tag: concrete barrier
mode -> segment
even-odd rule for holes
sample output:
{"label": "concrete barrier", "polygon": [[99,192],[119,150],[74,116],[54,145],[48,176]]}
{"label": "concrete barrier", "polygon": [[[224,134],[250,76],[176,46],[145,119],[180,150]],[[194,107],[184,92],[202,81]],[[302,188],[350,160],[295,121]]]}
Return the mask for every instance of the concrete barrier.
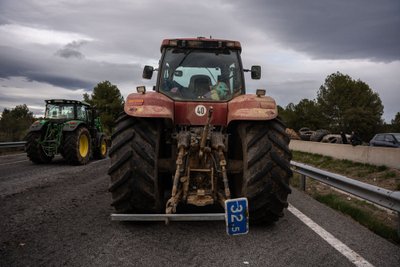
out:
{"label": "concrete barrier", "polygon": [[295,140],[291,140],[289,146],[290,150],[300,151],[310,153],[318,154],[335,158],[340,159],[346,159],[352,161],[363,163],[366,163],[379,166],[382,165],[393,168],[400,169],[400,148],[373,147],[367,146],[356,146],[340,144],[321,143],[317,142]]}

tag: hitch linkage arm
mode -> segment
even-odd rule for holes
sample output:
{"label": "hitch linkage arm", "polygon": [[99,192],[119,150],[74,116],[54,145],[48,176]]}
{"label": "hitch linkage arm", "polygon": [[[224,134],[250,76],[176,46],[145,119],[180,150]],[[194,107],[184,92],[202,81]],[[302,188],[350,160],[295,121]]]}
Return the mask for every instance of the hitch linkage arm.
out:
{"label": "hitch linkage arm", "polygon": [[208,136],[211,123],[212,116],[213,112],[213,107],[210,107],[208,114],[208,117],[207,122],[203,129],[201,137],[199,154],[199,158],[203,158],[204,152],[206,145],[207,138]]}
{"label": "hitch linkage arm", "polygon": [[167,201],[166,208],[166,213],[169,214],[174,213],[176,212],[176,208],[178,204],[181,197],[182,192],[182,188],[178,191],[179,182],[183,163],[183,158],[186,152],[186,149],[189,147],[190,137],[189,133],[185,131],[186,132],[180,132],[178,135],[178,153],[176,163],[176,167],[175,174],[173,180],[173,185],[171,198]]}

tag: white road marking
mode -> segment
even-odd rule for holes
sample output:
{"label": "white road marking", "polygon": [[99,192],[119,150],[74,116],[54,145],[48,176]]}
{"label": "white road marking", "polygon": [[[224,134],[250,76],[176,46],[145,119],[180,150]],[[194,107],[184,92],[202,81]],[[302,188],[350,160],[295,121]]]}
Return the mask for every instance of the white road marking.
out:
{"label": "white road marking", "polygon": [[107,157],[103,159],[90,161],[90,164],[101,163],[103,162],[101,161],[104,161],[108,159]]}
{"label": "white road marking", "polygon": [[364,266],[362,267],[370,266],[374,266],[366,260],[357,253],[351,249],[320,226],[313,221],[308,217],[293,206],[289,204],[288,210],[316,233],[321,237],[329,244],[357,266]]}
{"label": "white road marking", "polygon": [[29,161],[27,160],[23,160],[21,161],[17,161],[5,163],[0,164],[0,166],[13,164],[23,162]]}
{"label": "white road marking", "polygon": [[[5,163],[0,164],[0,166],[13,164],[23,162],[29,161],[27,159],[25,160],[17,161]],[[94,161],[90,161],[90,164],[93,164],[101,162],[107,159],[107,158],[103,159]],[[51,165],[51,163],[48,164]]]}
{"label": "white road marking", "polygon": [[26,155],[26,153],[19,153],[17,154],[11,154],[1,155],[0,158],[5,157],[18,156],[22,155]]}

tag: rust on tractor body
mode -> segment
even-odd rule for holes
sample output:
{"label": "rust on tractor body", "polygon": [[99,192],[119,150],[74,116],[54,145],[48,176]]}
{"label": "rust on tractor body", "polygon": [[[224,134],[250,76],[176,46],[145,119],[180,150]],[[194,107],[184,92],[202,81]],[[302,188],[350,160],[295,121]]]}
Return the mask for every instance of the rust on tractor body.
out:
{"label": "rust on tractor body", "polygon": [[278,113],[276,104],[274,99],[268,96],[244,95],[242,95],[235,98],[228,103],[227,125],[228,124],[233,121],[238,120],[271,120],[277,117]]}
{"label": "rust on tractor body", "polygon": [[136,117],[149,117],[170,119],[173,120],[174,112],[173,101],[165,95],[157,93],[149,93],[143,94],[137,93],[133,93],[128,96],[126,100],[124,109],[125,113],[131,116]]}

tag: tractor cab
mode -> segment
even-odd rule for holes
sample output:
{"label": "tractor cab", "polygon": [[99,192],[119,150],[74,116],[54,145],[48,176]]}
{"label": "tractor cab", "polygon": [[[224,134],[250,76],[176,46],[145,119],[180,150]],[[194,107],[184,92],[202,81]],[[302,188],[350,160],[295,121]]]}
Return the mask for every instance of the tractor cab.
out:
{"label": "tractor cab", "polygon": [[102,125],[96,113],[96,110],[87,103],[82,101],[59,99],[53,99],[51,100],[45,100],[46,104],[45,119],[53,122],[70,123],[74,124],[74,122],[68,122],[71,121],[77,121],[84,122],[90,130],[93,135],[96,131],[103,132]]}
{"label": "tractor cab", "polygon": [[[243,67],[240,59],[241,47],[240,43],[236,41],[218,40],[199,37],[196,39],[167,39],[163,41],[161,46],[162,58],[160,63],[156,91],[157,91],[177,101],[229,101],[234,97],[240,95],[245,94],[245,87],[243,73]],[[145,66],[143,74],[143,78],[151,79],[154,69],[152,66]],[[252,78],[259,79],[261,71],[259,66],[252,66]]]}
{"label": "tractor cab", "polygon": [[46,105],[45,118],[51,120],[73,120],[90,121],[92,113],[92,110],[88,104],[84,102],[72,100],[46,100]]}

